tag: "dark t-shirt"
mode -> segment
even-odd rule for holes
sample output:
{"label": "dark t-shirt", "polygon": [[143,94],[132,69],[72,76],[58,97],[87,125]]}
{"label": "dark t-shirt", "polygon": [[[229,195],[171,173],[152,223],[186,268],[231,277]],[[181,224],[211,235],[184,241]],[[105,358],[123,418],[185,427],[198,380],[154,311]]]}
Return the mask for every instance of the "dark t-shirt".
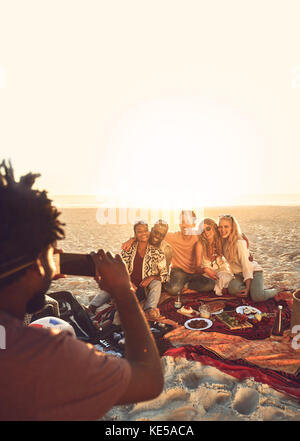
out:
{"label": "dark t-shirt", "polygon": [[138,287],[142,280],[142,273],[143,259],[137,251],[136,253],[133,265],[133,270],[130,277],[133,284],[137,287]]}

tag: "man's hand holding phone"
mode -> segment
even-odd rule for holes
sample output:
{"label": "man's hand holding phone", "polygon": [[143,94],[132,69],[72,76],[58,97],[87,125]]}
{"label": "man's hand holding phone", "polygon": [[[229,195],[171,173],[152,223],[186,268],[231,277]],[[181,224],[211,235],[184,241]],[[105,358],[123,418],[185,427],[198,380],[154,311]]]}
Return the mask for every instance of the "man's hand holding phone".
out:
{"label": "man's hand holding phone", "polygon": [[[57,273],[53,276],[52,280],[55,280],[53,281],[63,278],[67,278],[67,276],[68,275]],[[63,254],[64,251],[61,249],[54,248],[53,254],[55,255],[58,254]],[[57,263],[56,266],[57,268]]]}

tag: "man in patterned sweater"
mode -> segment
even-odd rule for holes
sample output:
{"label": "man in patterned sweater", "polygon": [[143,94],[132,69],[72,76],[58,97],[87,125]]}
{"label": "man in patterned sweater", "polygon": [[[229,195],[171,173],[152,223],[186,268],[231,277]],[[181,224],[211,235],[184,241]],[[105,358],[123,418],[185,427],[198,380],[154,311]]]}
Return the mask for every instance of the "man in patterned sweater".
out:
{"label": "man in patterned sweater", "polygon": [[[134,231],[135,241],[130,249],[126,251],[122,250],[121,256],[127,267],[130,275],[132,286],[138,298],[144,301],[143,308],[147,318],[152,319],[158,318],[160,314],[157,307],[161,294],[162,284],[168,280],[168,271],[166,259],[164,252],[160,249],[160,245],[168,230],[168,225],[161,223],[157,229],[149,234],[148,226],[144,221],[139,221],[134,226]],[[103,291],[90,302],[89,309],[93,314],[97,308],[110,300],[109,292]]]}

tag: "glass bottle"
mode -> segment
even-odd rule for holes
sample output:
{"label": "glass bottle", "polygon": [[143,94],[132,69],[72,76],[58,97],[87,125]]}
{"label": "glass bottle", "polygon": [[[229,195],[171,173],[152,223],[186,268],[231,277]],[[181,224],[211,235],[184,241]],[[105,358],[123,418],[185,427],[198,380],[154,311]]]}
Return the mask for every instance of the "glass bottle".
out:
{"label": "glass bottle", "polygon": [[174,303],[174,307],[177,309],[181,308],[182,305],[180,297],[180,292],[178,292],[177,295],[177,297]]}
{"label": "glass bottle", "polygon": [[281,339],[283,335],[282,316],[282,305],[279,305],[278,308],[276,315],[271,333],[270,338],[274,340],[279,340]]}

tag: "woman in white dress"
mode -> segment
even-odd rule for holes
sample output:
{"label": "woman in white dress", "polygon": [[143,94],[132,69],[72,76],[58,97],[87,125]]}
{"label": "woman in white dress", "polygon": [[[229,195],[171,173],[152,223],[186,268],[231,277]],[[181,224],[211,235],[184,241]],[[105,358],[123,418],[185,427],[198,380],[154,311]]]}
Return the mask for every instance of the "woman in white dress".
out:
{"label": "woman in white dress", "polygon": [[267,300],[275,296],[278,292],[275,288],[268,289],[264,289],[263,269],[257,262],[249,260],[249,250],[247,246],[247,242],[244,240],[238,223],[234,217],[230,215],[221,215],[218,222],[220,235],[222,243],[222,252],[229,264],[232,272],[234,275],[234,279],[229,283],[228,290],[229,294],[235,295],[238,293],[251,296],[252,301],[259,302]]}
{"label": "woman in white dress", "polygon": [[214,290],[216,295],[221,296],[223,289],[228,287],[229,283],[233,278],[233,275],[227,262],[222,253],[222,244],[218,229],[218,224],[212,219],[206,218],[201,221],[198,229],[201,233],[198,241],[195,246],[196,271],[215,281]]}

